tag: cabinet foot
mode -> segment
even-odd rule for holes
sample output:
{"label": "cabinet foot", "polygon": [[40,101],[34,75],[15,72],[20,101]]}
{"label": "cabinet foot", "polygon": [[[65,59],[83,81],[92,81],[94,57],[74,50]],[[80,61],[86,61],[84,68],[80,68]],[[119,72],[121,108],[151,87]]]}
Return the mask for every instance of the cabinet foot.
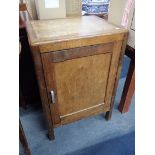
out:
{"label": "cabinet foot", "polygon": [[55,138],[53,129],[49,129],[48,132],[47,136],[49,140],[54,140]]}
{"label": "cabinet foot", "polygon": [[112,115],[112,111],[107,111],[109,112],[106,112],[105,118],[107,121],[111,120]]}

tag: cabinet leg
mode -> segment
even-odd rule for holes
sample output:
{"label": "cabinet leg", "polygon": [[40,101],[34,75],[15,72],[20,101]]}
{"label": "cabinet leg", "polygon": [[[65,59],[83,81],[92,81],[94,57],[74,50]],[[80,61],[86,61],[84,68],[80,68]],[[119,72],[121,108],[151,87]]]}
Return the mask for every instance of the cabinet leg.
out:
{"label": "cabinet leg", "polygon": [[24,131],[20,120],[19,123],[19,138],[22,145],[24,149],[25,155],[31,155],[31,154],[28,144]]}
{"label": "cabinet leg", "polygon": [[[110,110],[106,112],[105,118],[107,121],[111,120],[112,116],[112,111],[114,103],[114,101],[115,97],[113,96],[111,101],[111,105]],[[116,93],[115,91],[114,95]]]}
{"label": "cabinet leg", "polygon": [[112,115],[112,111],[107,111],[105,117],[105,118],[107,121],[111,120]]}
{"label": "cabinet leg", "polygon": [[53,129],[49,129],[48,132],[47,137],[48,135],[49,140],[54,140],[55,138],[54,134],[54,130]]}
{"label": "cabinet leg", "polygon": [[131,60],[129,69],[125,83],[121,99],[120,103],[118,108],[121,113],[123,113],[128,112],[131,102],[132,97],[134,93],[135,85],[135,65],[134,60]]}

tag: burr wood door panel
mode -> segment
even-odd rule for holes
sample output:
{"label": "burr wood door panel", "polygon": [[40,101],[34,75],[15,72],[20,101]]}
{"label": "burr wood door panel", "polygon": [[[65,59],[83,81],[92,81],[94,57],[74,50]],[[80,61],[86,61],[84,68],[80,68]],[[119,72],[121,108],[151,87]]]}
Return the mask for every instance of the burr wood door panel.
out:
{"label": "burr wood door panel", "polygon": [[[52,117],[54,124],[65,124],[72,121],[101,112],[107,111],[106,107],[111,107],[106,105],[105,101],[105,97],[107,85],[110,66],[111,58],[112,44],[107,45],[103,45],[102,50],[100,46],[79,48],[79,50],[75,49],[66,50],[65,53],[67,52],[69,53],[72,51],[71,55],[64,56],[64,52],[58,52],[57,56],[53,53],[42,54],[42,57],[45,74],[46,82],[49,96],[49,100],[51,103],[51,95],[54,95],[55,102],[51,104],[51,111]],[[84,57],[74,54],[74,51],[80,52],[85,48],[85,53],[87,53]],[[92,51],[91,49],[95,50],[99,54],[91,55]],[[50,94],[51,90],[53,94]],[[63,59],[62,57],[63,54]]]}

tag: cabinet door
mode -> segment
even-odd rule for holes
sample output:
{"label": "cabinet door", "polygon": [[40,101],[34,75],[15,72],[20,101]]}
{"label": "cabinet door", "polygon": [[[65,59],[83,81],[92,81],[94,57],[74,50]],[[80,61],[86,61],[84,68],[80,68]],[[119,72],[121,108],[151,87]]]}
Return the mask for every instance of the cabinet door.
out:
{"label": "cabinet door", "polygon": [[107,111],[108,106],[105,102],[105,96],[107,85],[109,71],[111,59],[111,53],[113,48],[113,44],[103,44],[105,45],[90,46],[67,50],[48,53],[42,56],[46,77],[46,81],[49,94],[50,94],[51,89],[54,93],[55,97],[55,103],[51,104],[52,108],[51,109],[52,116],[57,120],[54,120],[55,124],[59,124],[59,123],[63,124],[77,120],[87,116],[95,114],[101,112]]}

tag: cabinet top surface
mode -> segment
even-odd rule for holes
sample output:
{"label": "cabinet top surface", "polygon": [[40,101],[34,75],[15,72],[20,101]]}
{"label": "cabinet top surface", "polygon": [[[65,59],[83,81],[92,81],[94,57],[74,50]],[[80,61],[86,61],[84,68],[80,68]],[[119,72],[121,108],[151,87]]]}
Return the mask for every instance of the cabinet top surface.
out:
{"label": "cabinet top surface", "polygon": [[101,18],[100,18],[96,16],[84,16],[80,17],[68,18],[63,19],[45,20],[33,20],[26,23],[26,28],[28,33],[29,39],[31,45],[35,45],[53,42],[57,42],[62,41],[75,39],[82,38],[94,37],[96,36],[113,34],[127,32],[127,30],[123,28],[109,23]]}

